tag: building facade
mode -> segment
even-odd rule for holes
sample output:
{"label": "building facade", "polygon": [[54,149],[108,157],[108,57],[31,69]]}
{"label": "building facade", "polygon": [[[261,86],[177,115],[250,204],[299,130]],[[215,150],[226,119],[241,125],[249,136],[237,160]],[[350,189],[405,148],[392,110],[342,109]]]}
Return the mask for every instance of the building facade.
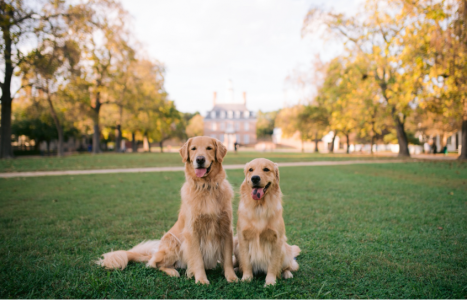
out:
{"label": "building facade", "polygon": [[249,111],[246,106],[246,93],[243,93],[243,102],[235,102],[233,99],[233,89],[230,81],[229,80],[227,91],[227,97],[226,101],[220,102],[216,102],[217,94],[214,92],[213,108],[209,111],[208,111],[204,120],[204,133],[206,136],[210,136],[219,140],[230,150],[234,150],[234,144],[237,143],[243,146],[250,146],[256,144],[256,115],[253,111]]}

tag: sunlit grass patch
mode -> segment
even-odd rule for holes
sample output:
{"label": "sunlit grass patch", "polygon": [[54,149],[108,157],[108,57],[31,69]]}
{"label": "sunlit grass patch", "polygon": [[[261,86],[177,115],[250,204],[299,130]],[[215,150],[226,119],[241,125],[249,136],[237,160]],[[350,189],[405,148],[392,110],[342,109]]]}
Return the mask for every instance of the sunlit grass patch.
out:
{"label": "sunlit grass patch", "polygon": [[[281,184],[284,195],[284,214],[289,242],[301,246],[302,252],[298,259],[300,268],[291,280],[279,280],[276,287],[263,288],[265,275],[257,276],[252,283],[227,284],[220,268],[206,272],[211,286],[197,286],[193,279],[168,277],[163,273],[146,267],[142,264],[131,264],[124,271],[107,271],[93,264],[99,255],[112,249],[126,249],[145,239],[158,238],[176,222],[180,200],[179,191],[184,179],[183,172],[42,177],[0,179],[0,221],[1,231],[0,256],[0,297],[5,298],[363,298],[461,298],[466,296],[467,268],[467,165],[462,163],[433,163],[379,164],[361,165],[281,168]],[[242,170],[228,171],[229,180],[237,191],[243,179]],[[238,193],[234,203],[235,210],[238,203]]]}

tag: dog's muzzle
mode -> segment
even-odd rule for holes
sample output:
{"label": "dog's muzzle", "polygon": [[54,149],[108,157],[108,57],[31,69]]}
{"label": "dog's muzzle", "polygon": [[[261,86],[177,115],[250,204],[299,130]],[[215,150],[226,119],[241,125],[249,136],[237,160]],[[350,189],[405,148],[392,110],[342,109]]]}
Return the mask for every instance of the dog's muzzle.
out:
{"label": "dog's muzzle", "polygon": [[204,177],[210,172],[212,165],[212,161],[210,165],[210,166],[206,168],[205,168],[203,163],[203,166],[199,166],[197,163],[197,166],[195,168],[195,175],[200,178],[203,177]]}

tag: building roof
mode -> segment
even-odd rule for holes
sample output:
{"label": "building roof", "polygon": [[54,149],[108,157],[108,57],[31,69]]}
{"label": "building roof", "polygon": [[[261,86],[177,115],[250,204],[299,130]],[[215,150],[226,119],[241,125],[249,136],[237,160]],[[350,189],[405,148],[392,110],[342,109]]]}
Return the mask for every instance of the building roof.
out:
{"label": "building roof", "polygon": [[228,110],[235,111],[248,111],[248,110],[245,104],[241,103],[217,103],[212,109],[212,111],[230,111]]}
{"label": "building roof", "polygon": [[[255,119],[254,112],[248,110],[245,103],[218,103],[208,112],[205,119]],[[231,116],[228,115],[230,111]]]}

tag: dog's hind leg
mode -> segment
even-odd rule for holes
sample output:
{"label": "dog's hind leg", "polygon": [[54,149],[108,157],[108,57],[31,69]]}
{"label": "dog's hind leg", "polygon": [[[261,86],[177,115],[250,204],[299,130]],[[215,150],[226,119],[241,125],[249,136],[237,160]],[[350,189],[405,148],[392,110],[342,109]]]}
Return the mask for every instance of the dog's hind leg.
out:
{"label": "dog's hind leg", "polygon": [[157,268],[164,272],[168,275],[172,277],[180,277],[179,272],[175,268],[177,262],[180,262],[180,255],[181,249],[180,241],[177,237],[170,233],[166,233],[163,237],[159,246],[158,251],[154,253],[148,263],[149,267]]}

